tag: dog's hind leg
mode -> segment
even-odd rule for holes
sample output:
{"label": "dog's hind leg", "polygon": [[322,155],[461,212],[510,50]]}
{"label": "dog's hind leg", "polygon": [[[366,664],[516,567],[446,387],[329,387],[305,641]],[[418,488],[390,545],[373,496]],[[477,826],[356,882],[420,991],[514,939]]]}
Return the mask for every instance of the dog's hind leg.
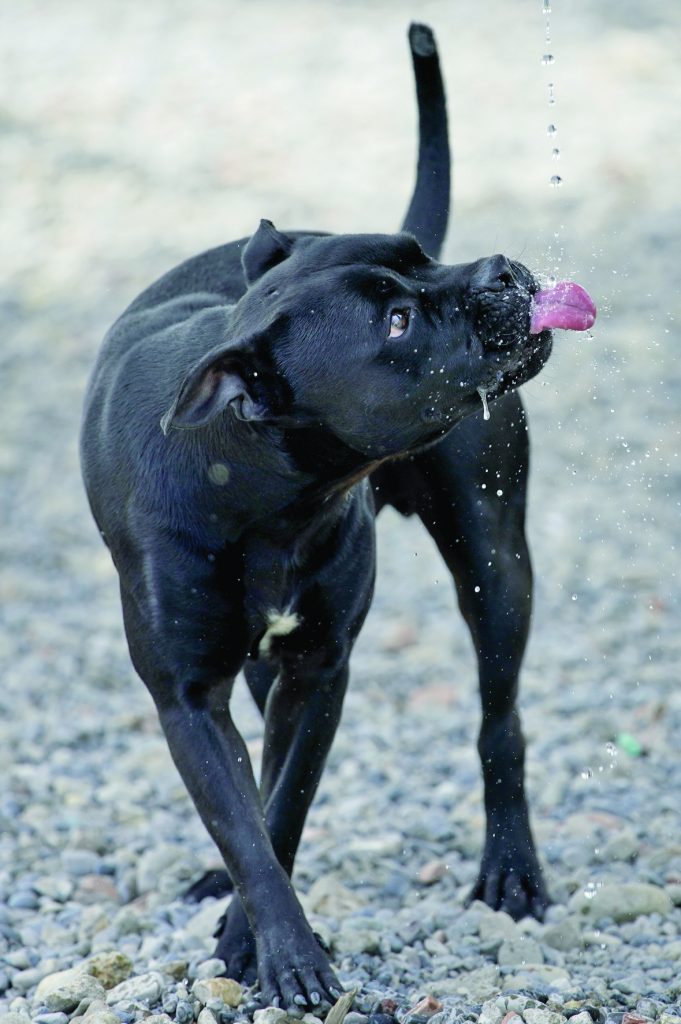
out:
{"label": "dog's hind leg", "polygon": [[524,742],[517,708],[518,678],[527,640],[531,609],[532,575],[524,528],[528,446],[524,413],[519,397],[514,393],[494,403],[494,430],[487,430],[481,416],[468,418],[441,443],[413,460],[423,482],[418,511],[454,577],[461,611],[470,629],[477,655],[482,712],[478,746],[483,774],[486,815],[486,836],[480,871],[471,895],[517,918],[530,914],[541,919],[548,900],[532,837],[524,788]]}

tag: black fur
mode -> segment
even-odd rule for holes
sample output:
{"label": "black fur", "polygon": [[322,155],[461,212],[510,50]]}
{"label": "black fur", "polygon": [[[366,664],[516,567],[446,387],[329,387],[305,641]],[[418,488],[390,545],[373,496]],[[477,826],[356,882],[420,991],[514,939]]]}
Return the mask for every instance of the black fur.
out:
{"label": "black fur", "polygon": [[[265,1000],[313,1007],[336,996],[339,983],[305,918],[289,880],[297,845],[339,720],[353,644],[370,604],[374,578],[374,517],[385,502],[421,517],[452,573],[478,655],[483,712],[479,743],[485,786],[487,837],[475,896],[516,916],[542,913],[547,898],[533,845],[523,789],[523,744],[515,702],[530,613],[532,575],[523,531],[528,445],[523,409],[514,388],[538,371],[550,352],[551,333],[529,337],[529,307],[535,283],[528,270],[500,255],[453,267],[438,263],[449,203],[449,156],[444,95],[434,38],[424,25],[410,31],[420,113],[420,152],[415,192],[401,234],[329,236],[280,232],[264,220],[253,236],[197,256],[171,271],[137,298],[108,333],[89,384],[82,433],[82,466],[92,511],[118,569],[126,633],[133,663],[153,696],[175,762],[230,874],[214,874],[195,894],[223,892],[230,877],[238,893],[220,927],[217,950],[231,977],[253,980],[256,969]],[[232,680],[242,668],[266,720],[262,783],[257,792],[245,747],[229,715]],[[495,400],[491,422],[481,419],[480,388]],[[504,497],[479,487],[492,478]]]}

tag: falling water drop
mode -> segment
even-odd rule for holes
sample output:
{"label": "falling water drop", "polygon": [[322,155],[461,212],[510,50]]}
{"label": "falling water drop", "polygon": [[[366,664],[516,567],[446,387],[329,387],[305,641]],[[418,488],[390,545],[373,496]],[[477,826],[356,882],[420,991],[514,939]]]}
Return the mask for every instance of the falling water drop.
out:
{"label": "falling water drop", "polygon": [[543,0],[543,12],[546,16],[547,15],[551,13],[551,0]]}
{"label": "falling water drop", "polygon": [[588,882],[583,891],[584,897],[590,900],[596,896],[597,888],[596,884],[592,882]]}
{"label": "falling water drop", "polygon": [[487,399],[487,390],[483,387],[478,387],[477,390],[482,402],[483,410],[483,419],[487,421],[490,419],[490,413],[488,404]]}
{"label": "falling water drop", "polygon": [[540,62],[544,65],[550,65],[554,63],[555,59],[554,55],[549,53],[544,53]]}
{"label": "falling water drop", "polygon": [[560,152],[559,148],[553,148],[552,151],[552,158],[557,161],[560,157]]}
{"label": "falling water drop", "polygon": [[555,188],[557,188],[561,186],[563,182],[562,178],[558,175],[552,175],[550,179],[550,185]]}
{"label": "falling water drop", "polygon": [[593,777],[593,769],[587,766],[580,773],[583,780],[587,781]]}
{"label": "falling water drop", "polygon": [[548,82],[548,101],[549,105],[555,104],[554,86],[554,82]]}
{"label": "falling water drop", "polygon": [[552,123],[547,126],[547,134],[551,139],[556,135],[558,130],[555,124]]}

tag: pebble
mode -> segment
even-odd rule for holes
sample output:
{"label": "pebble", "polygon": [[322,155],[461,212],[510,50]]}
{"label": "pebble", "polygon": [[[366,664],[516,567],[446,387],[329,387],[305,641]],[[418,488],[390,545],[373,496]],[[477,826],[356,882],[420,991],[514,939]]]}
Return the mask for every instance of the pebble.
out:
{"label": "pebble", "polygon": [[153,1005],[160,999],[163,988],[163,977],[159,972],[154,971],[132,977],[117,984],[106,993],[106,1001],[109,1006],[114,1006],[118,1003],[129,1001],[140,1002],[149,1006]]}
{"label": "pebble", "polygon": [[43,1005],[50,1011],[67,1011],[74,1010],[81,1004],[89,1004],[92,1000],[101,998],[104,994],[104,988],[98,980],[80,968],[72,968],[45,976],[37,986],[33,999],[34,1005]]}
{"label": "pebble", "polygon": [[84,964],[84,969],[101,983],[106,990],[111,989],[123,982],[129,977],[133,969],[133,961],[126,955],[117,951],[109,951],[100,953],[87,959]]}
{"label": "pebble", "polygon": [[578,893],[572,902],[576,908],[593,919],[612,918],[615,922],[622,923],[635,920],[641,916],[656,913],[666,916],[672,911],[673,905],[668,893],[660,887],[645,883],[628,883],[619,885],[604,885],[591,891]]}
{"label": "pebble", "polygon": [[497,961],[499,965],[505,967],[529,964],[543,964],[544,958],[539,943],[527,936],[520,935],[504,939],[499,948],[497,955]]}
{"label": "pebble", "polygon": [[243,998],[243,990],[240,984],[230,978],[216,977],[211,977],[204,979],[197,979],[192,986],[192,993],[203,1006],[214,999],[225,1006],[236,1007],[240,1004]]}

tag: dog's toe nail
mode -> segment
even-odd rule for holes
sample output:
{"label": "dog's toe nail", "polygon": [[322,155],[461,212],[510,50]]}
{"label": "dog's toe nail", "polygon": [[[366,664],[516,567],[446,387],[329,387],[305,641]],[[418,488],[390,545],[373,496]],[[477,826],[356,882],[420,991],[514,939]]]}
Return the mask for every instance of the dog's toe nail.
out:
{"label": "dog's toe nail", "polygon": [[321,994],[316,991],[310,992],[310,1000],[313,1006],[317,1006],[321,1001]]}
{"label": "dog's toe nail", "polygon": [[280,1004],[280,997],[278,996],[274,996],[271,1001],[270,1005],[276,1007],[274,1008],[279,1008]]}
{"label": "dog's toe nail", "polygon": [[[307,1001],[306,997],[300,994],[294,996],[293,1000],[296,1005],[302,1006],[306,1005]],[[314,994],[311,995],[311,1000],[314,1005]]]}

